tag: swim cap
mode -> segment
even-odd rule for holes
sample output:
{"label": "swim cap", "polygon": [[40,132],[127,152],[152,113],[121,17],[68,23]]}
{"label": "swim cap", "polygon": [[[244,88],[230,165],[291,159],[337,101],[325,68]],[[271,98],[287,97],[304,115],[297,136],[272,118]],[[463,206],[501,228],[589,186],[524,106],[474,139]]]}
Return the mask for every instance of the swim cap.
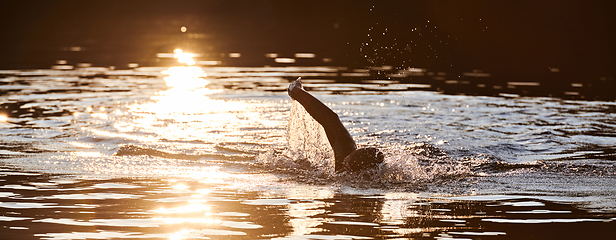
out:
{"label": "swim cap", "polygon": [[379,164],[383,162],[384,158],[384,154],[376,148],[360,148],[362,149],[357,149],[352,152],[345,158],[343,166],[348,170],[353,171],[358,171],[376,168]]}

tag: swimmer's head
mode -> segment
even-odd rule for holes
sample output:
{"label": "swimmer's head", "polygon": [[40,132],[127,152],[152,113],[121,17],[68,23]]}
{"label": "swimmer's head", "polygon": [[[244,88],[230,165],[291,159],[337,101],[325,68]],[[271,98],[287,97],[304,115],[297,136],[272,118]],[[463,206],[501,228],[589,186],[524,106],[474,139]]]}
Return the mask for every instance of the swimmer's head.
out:
{"label": "swimmer's head", "polygon": [[372,169],[376,168],[379,164],[383,162],[384,158],[384,154],[376,148],[360,148],[362,149],[357,149],[352,152],[344,159],[342,171],[358,171]]}

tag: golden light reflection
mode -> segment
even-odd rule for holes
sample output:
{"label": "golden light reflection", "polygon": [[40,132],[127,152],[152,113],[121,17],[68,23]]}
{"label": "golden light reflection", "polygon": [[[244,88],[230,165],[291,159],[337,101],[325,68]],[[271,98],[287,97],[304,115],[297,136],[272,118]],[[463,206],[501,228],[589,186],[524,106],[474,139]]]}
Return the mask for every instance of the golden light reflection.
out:
{"label": "golden light reflection", "polygon": [[[214,141],[218,138],[225,138],[220,132],[232,131],[236,127],[240,127],[237,115],[233,112],[243,112],[247,105],[239,102],[212,99],[207,96],[222,91],[205,88],[205,79],[186,77],[197,71],[187,68],[174,68],[166,73],[179,74],[164,79],[172,88],[158,93],[150,99],[155,101],[130,106],[129,110],[135,118],[130,121],[116,124],[116,129],[125,129],[129,130],[137,128],[142,131],[155,133],[160,137],[171,140],[178,139],[198,139]],[[187,74],[181,73],[187,69]]]}
{"label": "golden light reflection", "polygon": [[220,171],[218,167],[214,168],[205,169],[204,171],[196,172],[197,171],[190,173],[192,174],[187,175],[188,177],[196,179],[200,179],[201,184],[202,183],[209,183],[207,184],[216,183],[221,183],[225,182],[225,180],[230,178],[232,177],[239,178],[242,176],[239,176]]}
{"label": "golden light reflection", "polygon": [[154,218],[154,220],[160,220],[166,224],[173,224],[192,223],[196,223],[210,225],[219,225],[223,222],[221,220],[210,218]]}
{"label": "golden light reflection", "polygon": [[[206,75],[201,67],[191,66],[178,66],[162,71],[163,74],[168,75],[164,79],[166,83],[171,88],[165,91],[159,92],[156,96],[152,97],[153,102],[148,103],[141,105],[134,105],[130,110],[134,113],[146,113],[139,119],[135,119],[133,122],[143,126],[153,125],[160,120],[174,120],[179,123],[186,123],[190,122],[194,123],[205,120],[204,118],[208,118],[213,121],[226,121],[237,120],[237,117],[227,114],[215,114],[221,112],[225,113],[229,111],[242,110],[244,106],[221,100],[213,100],[207,96],[222,91],[205,88],[210,82],[204,79]],[[165,132],[172,133],[177,133],[192,128],[188,125],[175,125],[173,126],[166,126]],[[177,126],[180,129],[169,129]],[[177,54],[183,53],[179,49]]]}
{"label": "golden light reflection", "polygon": [[172,208],[160,208],[153,211],[156,213],[166,214],[179,213],[197,213],[207,211],[209,212],[211,210],[211,206],[209,206],[201,204],[191,204],[189,205]]}
{"label": "golden light reflection", "polygon": [[69,142],[67,142],[71,145],[79,148],[86,148],[88,149],[93,148],[93,144],[88,143],[84,143],[73,141]]}
{"label": "golden light reflection", "polygon": [[289,205],[289,216],[292,218],[289,220],[289,224],[293,229],[292,235],[297,236],[306,235],[314,232],[323,231],[318,226],[329,220],[324,218],[314,217],[317,215],[326,213],[326,209],[323,209],[327,204],[321,201],[315,201],[308,203],[297,203]]}
{"label": "golden light reflection", "polygon": [[211,82],[202,78],[207,76],[200,67],[191,66],[193,67],[179,66],[180,67],[173,67],[161,72],[164,74],[169,76],[164,77],[165,82],[167,86],[174,88],[180,88],[183,90],[194,90],[205,87]]}
{"label": "golden light reflection", "polygon": [[[158,92],[147,101],[130,105],[122,116],[128,121],[116,121],[113,126],[117,131],[130,135],[134,132],[147,133],[148,138],[153,135],[154,139],[142,139],[149,144],[155,143],[157,139],[164,139],[168,141],[181,140],[213,142],[238,142],[243,141],[246,135],[238,132],[243,128],[254,125],[275,127],[279,124],[278,120],[274,121],[264,120],[259,111],[252,102],[210,98],[210,96],[223,91],[223,89],[212,89],[208,87],[210,80],[204,79],[207,75],[202,68],[195,66],[174,66],[160,72],[164,75],[164,80],[169,89]],[[181,62],[191,63],[195,55],[176,48],[174,56]],[[96,115],[97,119],[102,119],[106,115]],[[203,177],[215,180],[209,174]],[[118,118],[118,114],[106,116]],[[87,108],[86,112],[91,112],[93,108]]]}
{"label": "golden light reflection", "polygon": [[108,119],[108,115],[105,113],[93,113],[92,112],[91,117],[95,118],[104,119],[106,119],[104,120]]}
{"label": "golden light reflection", "polygon": [[[208,239],[203,231],[189,228],[186,226],[203,228],[206,227],[208,228],[220,226],[225,222],[215,217],[212,217],[212,206],[199,203],[195,203],[191,200],[194,198],[199,202],[205,202],[204,194],[208,191],[204,191],[200,190],[195,191],[196,195],[191,195],[188,201],[182,197],[179,198],[184,204],[161,207],[150,211],[157,215],[151,219],[157,222],[159,221],[166,225],[176,225],[174,226],[168,226],[176,229],[175,232],[169,234],[167,238],[176,240],[185,239],[199,239],[203,238]],[[186,184],[173,179],[169,179],[172,189],[186,191],[187,194],[191,194],[190,186]]]}
{"label": "golden light reflection", "polygon": [[381,222],[385,222],[389,224],[395,225],[399,225],[404,224],[405,220],[410,217],[417,217],[418,213],[416,208],[417,204],[422,204],[419,199],[419,195],[415,193],[389,193],[384,196],[386,200],[384,203],[381,210]]}
{"label": "golden light reflection", "polygon": [[136,140],[142,142],[151,142],[155,139],[154,138],[150,136],[140,136],[136,135],[124,134],[116,133],[102,130],[94,129],[89,129],[90,132],[95,135],[100,136],[114,138],[120,138],[125,139]]}
{"label": "golden light reflection", "polygon": [[186,229],[184,229],[170,235],[169,238],[171,240],[178,240],[185,239],[189,238],[190,231]]}
{"label": "golden light reflection", "polygon": [[185,190],[189,188],[190,187],[184,184],[176,184],[172,186],[173,189],[178,190]]}
{"label": "golden light reflection", "polygon": [[0,114],[0,122],[7,122],[8,121],[8,117],[6,115],[2,114]]}
{"label": "golden light reflection", "polygon": [[334,197],[335,193],[332,188],[313,186],[297,186],[295,187],[288,188],[286,194],[288,199],[302,199],[310,201],[290,204],[288,207],[288,213],[290,218],[289,223],[293,230],[291,235],[298,236],[310,234],[316,232],[322,231],[324,229],[317,227],[332,219],[317,217],[316,216],[326,213],[325,209],[330,204],[322,201],[315,201],[311,199],[330,199]]}
{"label": "golden light reflection", "polygon": [[[220,167],[216,166],[210,166],[197,169],[192,169],[188,170],[183,168],[174,169],[178,172],[168,172],[172,175],[180,175],[186,178],[198,179],[200,183],[218,183],[225,182],[225,178],[226,179],[233,177],[241,177],[236,174],[225,173],[220,171]],[[182,183],[178,183],[173,185],[172,184],[172,189],[180,191],[192,191],[189,186]],[[206,195],[211,191],[208,189],[196,189],[195,192],[195,196],[201,196]],[[172,182],[176,180],[168,180]]]}
{"label": "golden light reflection", "polygon": [[194,65],[195,63],[195,61],[193,59],[194,56],[195,58],[195,54],[191,53],[186,53],[181,49],[175,49],[174,52],[174,58],[177,58],[179,63],[184,63],[188,65]]}
{"label": "golden light reflection", "polygon": [[78,151],[76,152],[72,152],[71,155],[81,157],[101,158],[105,156],[105,155],[99,152],[89,151]]}
{"label": "golden light reflection", "polygon": [[[203,158],[206,162],[212,156],[218,158],[226,156],[217,153],[216,144],[229,142],[233,143],[246,142],[246,138],[251,136],[244,133],[245,129],[256,125],[255,129],[265,126],[279,126],[279,119],[270,122],[262,117],[260,105],[254,102],[240,100],[218,99],[212,98],[211,95],[222,91],[222,89],[210,89],[209,82],[203,69],[197,66],[184,66],[173,66],[162,71],[164,83],[168,89],[157,92],[147,100],[135,102],[123,107],[121,111],[111,111],[105,114],[99,112],[99,106],[89,107],[83,112],[84,117],[91,116],[102,123],[105,118],[112,121],[113,131],[105,128],[84,130],[94,135],[106,138],[130,140],[130,144],[146,150],[134,152],[138,154],[151,155],[152,158],[138,160],[141,161],[155,161],[158,165],[144,168],[138,173],[145,172],[149,175],[179,176],[197,179],[205,183],[217,183],[229,181],[229,178],[241,178],[236,174],[229,174],[221,171],[216,167],[188,167],[181,165],[185,159],[194,159]],[[184,52],[176,51],[180,59]],[[180,145],[175,141],[184,141]]]}
{"label": "golden light reflection", "polygon": [[211,191],[211,189],[204,188],[206,189],[197,189],[196,191],[198,194],[205,195],[209,194]]}
{"label": "golden light reflection", "polygon": [[304,186],[296,186],[290,187],[286,189],[286,197],[290,199],[300,199],[304,200],[321,199],[329,199],[335,197],[335,189],[330,187],[316,186],[302,185]]}

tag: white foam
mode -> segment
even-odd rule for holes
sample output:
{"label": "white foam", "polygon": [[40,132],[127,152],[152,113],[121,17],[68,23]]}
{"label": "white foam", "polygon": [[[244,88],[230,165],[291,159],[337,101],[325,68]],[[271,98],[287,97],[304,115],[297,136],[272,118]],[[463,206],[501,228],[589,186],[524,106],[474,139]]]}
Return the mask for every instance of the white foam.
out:
{"label": "white foam", "polygon": [[277,153],[276,149],[272,149],[257,156],[256,161],[271,169],[280,169],[297,172],[301,172],[316,178],[331,178],[334,174],[334,158],[333,151],[328,141],[323,127],[311,117],[299,103],[293,101],[290,112],[287,133],[287,140],[286,145],[280,146],[281,153]]}
{"label": "white foam", "polygon": [[384,162],[376,169],[359,174],[355,173],[345,173],[335,174],[334,169],[334,154],[323,128],[318,122],[313,119],[299,103],[293,101],[290,112],[287,134],[287,146],[280,146],[278,153],[273,149],[258,156],[257,161],[269,168],[286,171],[296,174],[304,174],[306,178],[314,180],[336,180],[340,182],[364,182],[372,184],[377,183],[408,183],[427,182],[442,178],[469,175],[473,172],[461,163],[451,160],[447,161],[440,158],[415,154],[418,148],[426,147],[433,148],[433,146],[416,145],[408,146],[390,143],[389,146],[380,147],[385,156]]}
{"label": "white foam", "polygon": [[289,117],[287,141],[288,143],[288,151],[292,159],[299,160],[307,159],[312,166],[321,168],[326,171],[334,166],[334,159],[333,150],[330,145],[324,130],[322,126],[308,114],[306,110],[297,102],[293,101]]}

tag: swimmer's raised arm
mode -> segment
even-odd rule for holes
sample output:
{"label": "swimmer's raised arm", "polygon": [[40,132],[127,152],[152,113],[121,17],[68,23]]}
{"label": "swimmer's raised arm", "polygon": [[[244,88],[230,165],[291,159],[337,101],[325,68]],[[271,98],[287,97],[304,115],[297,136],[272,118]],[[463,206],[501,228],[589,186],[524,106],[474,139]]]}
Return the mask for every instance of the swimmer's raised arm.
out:
{"label": "swimmer's raised arm", "polygon": [[356,149],[355,143],[351,136],[339,119],[338,115],[323,103],[304,90],[301,83],[301,78],[299,78],[292,83],[291,83],[288,89],[288,93],[290,97],[299,102],[312,117],[323,126],[330,144],[334,151],[335,159],[335,170],[337,171],[342,170],[344,158]]}
{"label": "swimmer's raised arm", "polygon": [[323,126],[330,144],[334,152],[335,158],[335,171],[338,172],[346,170],[352,171],[357,170],[362,170],[374,168],[383,161],[384,157],[382,153],[375,148],[367,148],[357,149],[356,145],[350,134],[341,122],[337,114],[324,104],[309,93],[304,90],[301,83],[301,78],[299,78],[289,85],[288,92],[290,97],[300,103],[309,114],[318,122]]}

